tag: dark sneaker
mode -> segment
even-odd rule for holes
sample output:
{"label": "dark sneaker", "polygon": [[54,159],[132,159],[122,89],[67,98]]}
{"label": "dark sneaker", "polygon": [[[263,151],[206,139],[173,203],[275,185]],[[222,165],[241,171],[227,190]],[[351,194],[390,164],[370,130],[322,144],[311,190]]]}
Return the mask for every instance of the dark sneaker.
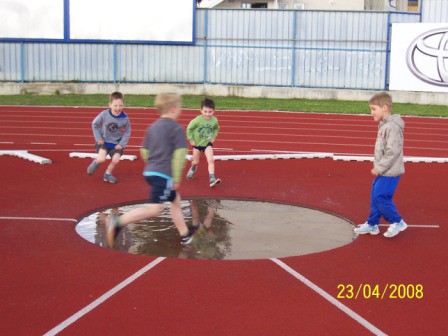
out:
{"label": "dark sneaker", "polygon": [[114,246],[116,238],[120,232],[122,228],[118,226],[118,219],[119,217],[115,215],[111,215],[106,218],[106,225],[105,223],[106,229],[106,233],[107,243],[108,247],[112,248]]}
{"label": "dark sneaker", "polygon": [[210,187],[214,187],[217,184],[221,183],[221,179],[217,178],[214,178],[210,179]]}
{"label": "dark sneaker", "polygon": [[113,184],[118,182],[118,181],[113,175],[106,173],[105,174],[103,180],[106,182],[112,183]]}
{"label": "dark sneaker", "polygon": [[190,226],[188,227],[189,233],[190,235],[194,235],[199,229],[201,224],[199,223],[196,225]]}
{"label": "dark sneaker", "polygon": [[87,169],[87,173],[88,175],[92,175],[95,172],[99,165],[96,161],[97,160],[93,160],[91,164],[89,165]]}
{"label": "dark sneaker", "polygon": [[181,236],[181,244],[186,245],[191,243],[192,242],[194,233],[190,233],[190,231],[187,236]]}
{"label": "dark sneaker", "polygon": [[197,167],[191,167],[188,172],[186,176],[187,179],[190,180],[192,179],[194,175],[197,170]]}

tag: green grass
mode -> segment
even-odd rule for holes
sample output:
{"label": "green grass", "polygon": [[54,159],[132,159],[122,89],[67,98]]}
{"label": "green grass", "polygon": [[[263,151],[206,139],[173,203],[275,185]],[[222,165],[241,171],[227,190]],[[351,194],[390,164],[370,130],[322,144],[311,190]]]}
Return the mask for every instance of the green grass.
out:
{"label": "green grass", "polygon": [[[369,113],[368,102],[350,101],[320,100],[287,99],[249,98],[231,97],[214,97],[218,110],[270,110],[289,111],[312,112],[341,113],[357,114],[362,113]],[[26,94],[22,95],[10,95],[0,96],[0,105],[72,106],[107,106],[108,95],[77,95],[73,94],[67,95],[41,95]],[[448,117],[448,106],[426,105],[407,104],[394,103],[394,113],[405,115]],[[133,107],[148,107],[153,106],[154,96],[146,95],[131,95],[127,94],[125,98],[126,106]],[[183,106],[186,108],[198,108],[201,100],[204,96],[197,96],[185,95],[183,98]]]}

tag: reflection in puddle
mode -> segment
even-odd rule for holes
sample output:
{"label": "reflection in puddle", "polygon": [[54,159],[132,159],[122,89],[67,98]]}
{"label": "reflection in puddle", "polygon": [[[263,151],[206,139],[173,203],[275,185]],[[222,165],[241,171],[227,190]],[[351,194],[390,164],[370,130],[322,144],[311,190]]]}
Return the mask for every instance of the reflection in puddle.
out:
{"label": "reflection in puddle", "polygon": [[[326,250],[349,244],[353,239],[353,226],[345,219],[320,211],[296,206],[265,202],[239,200],[195,198],[182,201],[182,208],[187,224],[202,224],[190,245],[180,245],[177,231],[171,220],[168,206],[165,207],[161,216],[129,225],[123,229],[117,238],[115,248],[120,251],[129,253],[176,258],[217,259],[259,259],[302,255]],[[104,222],[106,215],[111,213],[120,214],[127,212],[136,207],[144,206],[145,204],[123,206],[95,213],[81,220],[76,227],[77,233],[87,240],[101,246],[106,246]]]}

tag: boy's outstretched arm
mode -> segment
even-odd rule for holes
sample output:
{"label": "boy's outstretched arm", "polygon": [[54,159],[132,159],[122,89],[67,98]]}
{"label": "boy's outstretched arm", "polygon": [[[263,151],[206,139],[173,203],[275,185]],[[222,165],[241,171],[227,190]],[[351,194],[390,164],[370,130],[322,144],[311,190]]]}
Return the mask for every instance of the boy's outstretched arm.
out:
{"label": "boy's outstretched arm", "polygon": [[216,124],[213,130],[212,138],[215,140],[217,138],[220,128],[218,121],[216,121]]}
{"label": "boy's outstretched arm", "polygon": [[150,152],[148,149],[144,148],[140,148],[140,154],[143,161],[146,162],[148,161]]}
{"label": "boy's outstretched arm", "polygon": [[173,181],[175,184],[179,184],[186,164],[186,154],[188,153],[188,149],[186,148],[179,148],[174,151],[172,157],[171,166]]}
{"label": "boy's outstretched arm", "polygon": [[189,124],[187,127],[186,134],[187,138],[190,142],[193,141],[194,141],[194,131],[197,127],[197,123],[196,119],[193,119]]}
{"label": "boy's outstretched arm", "polygon": [[103,122],[103,113],[99,113],[92,122],[92,126],[93,134],[95,139],[95,143],[97,143],[101,141],[103,141],[103,137],[101,133],[101,129]]}
{"label": "boy's outstretched arm", "polygon": [[126,124],[124,131],[124,133],[119,143],[119,145],[123,148],[125,148],[130,138],[131,132],[131,125],[129,119],[128,122]]}

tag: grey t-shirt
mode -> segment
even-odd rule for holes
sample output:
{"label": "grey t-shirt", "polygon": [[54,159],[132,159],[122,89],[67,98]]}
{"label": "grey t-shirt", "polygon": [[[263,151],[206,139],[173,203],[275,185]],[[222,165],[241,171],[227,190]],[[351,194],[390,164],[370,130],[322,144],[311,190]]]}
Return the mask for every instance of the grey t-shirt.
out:
{"label": "grey t-shirt", "polygon": [[185,132],[182,126],[175,121],[169,118],[160,118],[151,125],[146,131],[145,139],[144,139],[142,147],[149,151],[149,157],[144,170],[144,176],[160,176],[168,179],[172,178],[171,162],[174,151],[181,148],[187,148]]}

